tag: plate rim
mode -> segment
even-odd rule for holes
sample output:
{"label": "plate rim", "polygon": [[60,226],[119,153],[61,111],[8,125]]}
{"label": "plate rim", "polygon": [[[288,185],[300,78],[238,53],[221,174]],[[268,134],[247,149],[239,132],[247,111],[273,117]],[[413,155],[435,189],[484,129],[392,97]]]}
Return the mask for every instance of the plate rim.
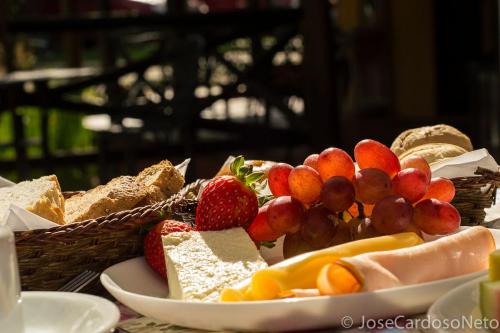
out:
{"label": "plate rim", "polygon": [[103,318],[104,318],[97,328],[99,332],[106,332],[116,327],[119,322],[121,315],[117,305],[106,298],[89,294],[69,292],[53,291],[21,291],[21,307],[24,313],[24,304],[30,300],[34,300],[36,298],[40,298],[45,301],[49,299],[69,299],[78,301],[83,299],[90,300],[100,305],[99,312],[104,314]]}

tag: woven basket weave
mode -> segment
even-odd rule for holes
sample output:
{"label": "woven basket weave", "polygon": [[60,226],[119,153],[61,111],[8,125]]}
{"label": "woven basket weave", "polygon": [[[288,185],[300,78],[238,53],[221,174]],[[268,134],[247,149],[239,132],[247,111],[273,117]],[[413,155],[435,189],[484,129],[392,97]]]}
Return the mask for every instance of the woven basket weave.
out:
{"label": "woven basket weave", "polygon": [[[36,290],[56,290],[83,271],[90,270],[100,272],[111,265],[138,256],[142,254],[142,236],[139,231],[142,225],[161,219],[168,218],[182,219],[188,222],[194,215],[196,203],[194,199],[200,188],[202,181],[197,181],[185,187],[177,194],[165,201],[152,205],[137,208],[112,214],[92,220],[60,226],[48,229],[15,232],[16,246],[22,287],[23,291]],[[66,196],[77,193],[66,193]]]}
{"label": "woven basket weave", "polygon": [[500,172],[493,172],[479,167],[475,173],[479,176],[473,177],[464,177],[451,179],[456,187],[456,194],[452,202],[453,205],[457,208],[461,215],[462,221],[462,225],[479,225],[484,223],[485,213],[484,209],[490,207],[495,203],[496,199],[497,188],[500,186]]}

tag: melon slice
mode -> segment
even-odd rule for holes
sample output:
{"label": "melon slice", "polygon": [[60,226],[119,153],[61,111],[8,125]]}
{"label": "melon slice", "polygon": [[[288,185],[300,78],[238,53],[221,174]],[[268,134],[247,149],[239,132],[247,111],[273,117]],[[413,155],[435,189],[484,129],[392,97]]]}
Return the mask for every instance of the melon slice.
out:
{"label": "melon slice", "polygon": [[480,307],[483,317],[490,320],[495,319],[497,320],[500,319],[500,281],[485,281],[480,283]]}
{"label": "melon slice", "polygon": [[497,251],[492,252],[489,257],[489,280],[492,281],[499,281],[500,279],[500,250],[495,250]]}

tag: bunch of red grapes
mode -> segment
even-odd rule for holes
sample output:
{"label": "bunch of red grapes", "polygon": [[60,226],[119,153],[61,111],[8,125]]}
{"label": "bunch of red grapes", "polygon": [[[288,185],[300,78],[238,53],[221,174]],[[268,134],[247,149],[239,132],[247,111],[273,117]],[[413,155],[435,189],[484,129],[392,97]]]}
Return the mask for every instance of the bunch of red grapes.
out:
{"label": "bunch of red grapes", "polygon": [[288,256],[353,240],[408,231],[433,235],[447,234],[456,231],[460,225],[460,216],[457,210],[449,203],[455,195],[455,188],[450,180],[442,178],[431,178],[431,170],[426,160],[418,156],[412,156],[399,161],[398,157],[386,146],[374,140],[364,140],[355,145],[354,154],[358,169],[347,152],[337,148],[329,148],[320,153],[308,156],[302,165],[296,167],[283,163],[278,163],[271,168],[268,175],[269,187],[275,198],[260,210],[257,218],[268,225],[273,238],[286,234],[284,252]]}

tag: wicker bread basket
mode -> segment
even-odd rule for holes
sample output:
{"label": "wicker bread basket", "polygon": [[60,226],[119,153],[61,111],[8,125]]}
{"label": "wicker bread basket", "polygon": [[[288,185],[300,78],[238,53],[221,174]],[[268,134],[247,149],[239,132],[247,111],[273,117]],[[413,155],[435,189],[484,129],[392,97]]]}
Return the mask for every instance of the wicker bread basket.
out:
{"label": "wicker bread basket", "polygon": [[[22,287],[23,291],[36,290],[56,290],[83,271],[90,270],[100,272],[109,266],[121,261],[142,255],[142,236],[139,231],[142,225],[165,218],[188,220],[192,218],[196,205],[195,197],[199,190],[202,182],[197,181],[183,188],[179,193],[164,201],[156,204],[137,208],[112,214],[92,220],[46,229],[15,232],[16,246]],[[69,196],[75,193],[65,193]]]}
{"label": "wicker bread basket", "polygon": [[451,179],[455,185],[456,193],[452,203],[458,210],[460,212],[462,220],[462,225],[479,225],[484,223],[485,213],[484,209],[490,207],[495,203],[496,199],[497,188],[500,186],[500,172],[493,172],[479,167],[475,173],[479,176],[471,177],[463,177]]}

